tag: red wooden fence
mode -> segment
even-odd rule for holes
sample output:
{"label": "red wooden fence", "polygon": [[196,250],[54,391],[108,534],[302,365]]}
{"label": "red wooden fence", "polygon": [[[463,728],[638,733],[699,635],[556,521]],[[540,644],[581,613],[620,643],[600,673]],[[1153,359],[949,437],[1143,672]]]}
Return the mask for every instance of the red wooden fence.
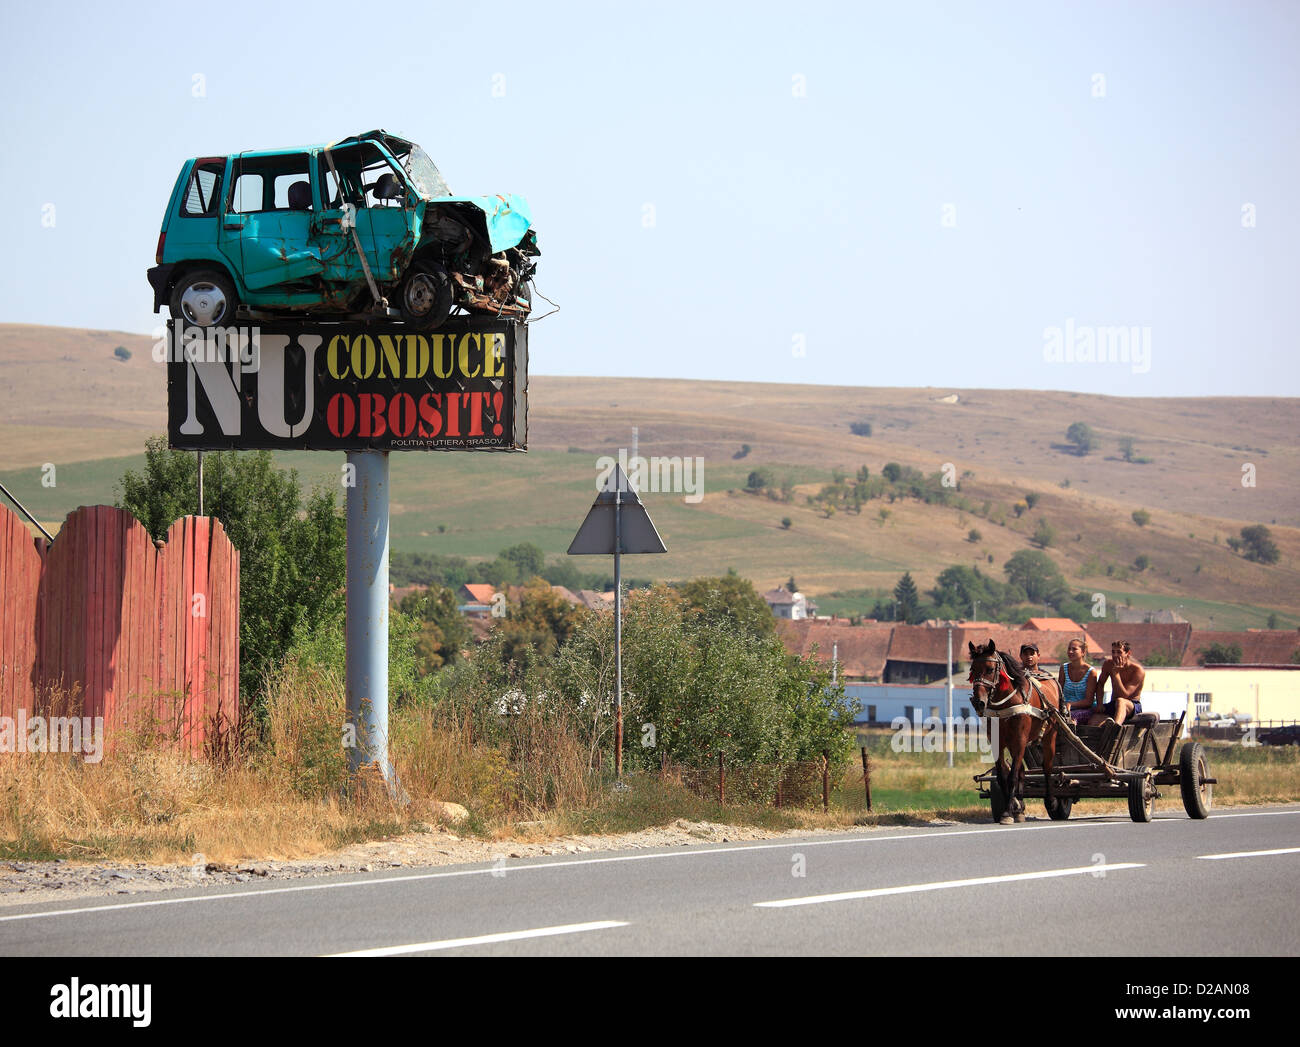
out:
{"label": "red wooden fence", "polygon": [[176,520],[158,547],[131,513],[108,506],[81,507],[68,516],[53,545],[32,537],[16,515],[0,506],[0,715],[14,716],[20,708],[32,715],[45,710],[55,690],[80,692],[82,716],[103,716],[108,747],[118,731],[153,725],[175,731],[184,748],[198,755],[217,723],[230,727],[238,718],[239,557],[218,520],[189,516]]}

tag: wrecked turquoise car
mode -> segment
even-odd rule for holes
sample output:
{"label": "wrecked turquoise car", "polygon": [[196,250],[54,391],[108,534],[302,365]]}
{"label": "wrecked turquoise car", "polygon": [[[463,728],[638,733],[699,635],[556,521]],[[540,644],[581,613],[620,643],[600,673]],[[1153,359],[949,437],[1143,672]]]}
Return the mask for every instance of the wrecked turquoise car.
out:
{"label": "wrecked turquoise car", "polygon": [[497,317],[526,318],[531,308],[531,281],[539,251],[526,200],[513,194],[456,198],[427,154],[414,143],[379,129],[324,146],[201,157],[186,161],[175,184],[157,243],[156,266],[148,270],[156,312],[167,304],[173,317],[195,326],[220,326],[240,318],[281,318],[288,315],[334,318],[394,317],[423,330],[437,328],[456,308]]}

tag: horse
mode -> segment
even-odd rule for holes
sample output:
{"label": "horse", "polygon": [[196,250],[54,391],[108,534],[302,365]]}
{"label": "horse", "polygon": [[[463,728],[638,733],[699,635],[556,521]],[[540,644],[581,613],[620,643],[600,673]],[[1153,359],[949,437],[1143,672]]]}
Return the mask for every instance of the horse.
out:
{"label": "horse", "polygon": [[1001,825],[1024,821],[1024,753],[1040,736],[1046,800],[1049,810],[1052,806],[1051,775],[1056,746],[1057,727],[1049,708],[1060,711],[1062,696],[1056,679],[1032,679],[1016,657],[997,650],[991,638],[988,643],[979,647],[970,642],[972,704],[978,714],[1002,721],[993,736],[999,748],[995,770],[1005,808],[999,811],[995,798],[993,816]]}

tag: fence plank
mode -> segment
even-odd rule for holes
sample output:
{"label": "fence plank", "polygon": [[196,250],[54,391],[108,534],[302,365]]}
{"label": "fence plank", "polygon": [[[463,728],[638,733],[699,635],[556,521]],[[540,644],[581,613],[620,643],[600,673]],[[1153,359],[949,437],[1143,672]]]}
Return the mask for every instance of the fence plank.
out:
{"label": "fence plank", "polygon": [[[238,718],[239,556],[218,521],[184,516],[169,528],[167,545],[158,550],[140,522],[123,510],[107,506],[82,507],[67,516],[56,542],[34,541],[19,517],[0,506],[0,715],[15,715],[19,707],[35,714],[49,689],[81,690],[81,715],[104,716],[109,735],[147,713],[181,728],[180,747],[196,755],[203,753],[211,726],[220,720],[232,725]],[[191,614],[195,595],[203,596],[202,616]],[[177,692],[184,698],[180,708],[174,706]]]}

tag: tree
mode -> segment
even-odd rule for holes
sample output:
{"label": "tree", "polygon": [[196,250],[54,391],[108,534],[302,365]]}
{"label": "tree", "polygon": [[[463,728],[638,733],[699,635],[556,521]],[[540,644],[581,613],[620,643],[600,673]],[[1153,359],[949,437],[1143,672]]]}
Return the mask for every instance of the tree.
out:
{"label": "tree", "polygon": [[773,474],[769,469],[764,468],[751,471],[747,479],[746,489],[753,493],[758,493],[773,486],[775,482]]}
{"label": "tree", "polygon": [[521,583],[542,575],[545,568],[545,555],[540,547],[532,543],[520,543],[501,551],[498,555],[498,559],[514,568],[514,581]]}
{"label": "tree", "polygon": [[1134,461],[1135,445],[1135,439],[1131,436],[1124,436],[1119,439],[1118,443],[1120,452],[1124,461],[1130,463]]}
{"label": "tree", "polygon": [[850,429],[853,434],[869,438],[872,434],[872,428],[871,423],[864,421],[850,423]]}
{"label": "tree", "polygon": [[132,355],[130,350],[123,346],[117,346],[114,351],[114,356],[124,362],[130,359]]}
{"label": "tree", "polygon": [[[345,573],[345,526],[332,490],[318,489],[303,503],[297,472],[274,469],[270,451],[210,453],[205,462],[205,511],[221,521],[233,545],[240,551],[240,700],[260,729],[263,717],[261,685],[267,673],[278,667],[297,635],[320,628],[342,609]],[[120,481],[120,506],[133,513],[155,540],[162,539],[175,519],[197,510],[197,463],[193,453],[169,450],[162,436],[147,441],[144,467],[140,473],[128,470]]]}
{"label": "tree", "polygon": [[536,577],[521,591],[519,602],[510,606],[505,617],[493,631],[499,633],[499,650],[502,661],[515,663],[524,671],[540,662],[551,658],[576,630],[588,613],[587,608],[571,604],[555,591],[541,577]]}
{"label": "tree", "polygon": [[1091,452],[1097,444],[1097,438],[1093,429],[1086,422],[1075,422],[1067,429],[1066,440],[1074,446],[1078,455],[1083,456]]}
{"label": "tree", "polygon": [[891,484],[897,482],[902,474],[902,467],[896,462],[890,462],[885,465],[882,470],[882,474]]}
{"label": "tree", "polygon": [[1060,598],[1066,591],[1065,581],[1056,565],[1045,553],[1035,550],[1021,550],[1014,554],[1003,567],[1009,582],[1024,592],[1027,602],[1038,604]]}
{"label": "tree", "polygon": [[1137,509],[1132,512],[1131,517],[1133,521],[1137,526],[1142,527],[1146,526],[1150,521],[1151,517],[1149,512],[1144,509]]}
{"label": "tree", "polygon": [[973,543],[979,543],[982,539],[982,533],[977,529],[973,528],[969,530],[967,538],[968,542]]}
{"label": "tree", "polygon": [[782,518],[781,523],[782,529],[789,530],[792,526],[792,519],[787,516]]}
{"label": "tree", "polygon": [[1135,559],[1134,566],[1137,571],[1142,572],[1149,568],[1150,564],[1149,557],[1145,554],[1139,554]]}
{"label": "tree", "polygon": [[759,636],[775,636],[775,620],[770,608],[748,579],[735,575],[692,579],[679,587],[685,615],[704,619],[714,622],[726,622],[750,635]]}
{"label": "tree", "polygon": [[1055,536],[1055,530],[1045,518],[1040,518],[1033,536],[1033,541],[1041,548],[1045,548],[1049,546],[1053,543]]}
{"label": "tree", "polygon": [[1240,645],[1215,642],[1198,651],[1197,660],[1198,665],[1215,664],[1237,664],[1241,662],[1243,652]]}
{"label": "tree", "polygon": [[1264,564],[1272,564],[1278,562],[1280,553],[1276,543],[1272,540],[1271,533],[1267,527],[1261,524],[1241,528],[1240,539],[1242,554],[1247,560]]}
{"label": "tree", "polygon": [[894,588],[893,595],[898,607],[898,619],[907,622],[915,618],[919,607],[919,595],[916,585],[908,571],[900,579]]}
{"label": "tree", "polygon": [[1027,508],[1031,510],[1034,508],[1040,499],[1040,495],[1036,492],[1029,492],[1024,495],[1024,501]]}
{"label": "tree", "polygon": [[457,660],[470,638],[470,629],[464,616],[460,613],[454,592],[445,586],[433,586],[426,590],[409,593],[399,604],[399,609],[421,624],[415,645],[418,672],[424,675]]}

